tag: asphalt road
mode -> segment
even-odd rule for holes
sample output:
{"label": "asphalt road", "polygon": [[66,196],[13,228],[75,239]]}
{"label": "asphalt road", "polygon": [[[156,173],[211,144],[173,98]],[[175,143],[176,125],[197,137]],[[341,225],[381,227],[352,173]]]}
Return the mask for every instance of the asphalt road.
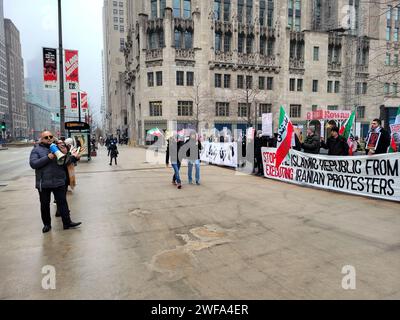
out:
{"label": "asphalt road", "polygon": [[34,171],[30,168],[29,163],[29,157],[32,147],[26,147],[22,148],[10,148],[7,150],[0,150],[0,187],[3,186],[8,185],[10,181],[12,181],[24,176],[29,175],[33,175]]}

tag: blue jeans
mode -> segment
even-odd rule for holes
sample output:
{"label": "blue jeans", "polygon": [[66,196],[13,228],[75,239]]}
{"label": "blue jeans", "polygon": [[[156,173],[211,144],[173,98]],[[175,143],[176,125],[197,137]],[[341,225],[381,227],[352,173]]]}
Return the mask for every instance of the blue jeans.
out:
{"label": "blue jeans", "polygon": [[193,163],[195,166],[195,175],[196,183],[199,183],[200,181],[200,161],[199,159],[194,161],[189,160],[188,163],[188,179],[190,184],[192,181],[192,173]]}
{"label": "blue jeans", "polygon": [[172,164],[174,163],[171,164],[171,165],[174,171],[173,181],[175,181],[179,184],[181,184],[180,174],[180,170],[181,164],[179,163]]}

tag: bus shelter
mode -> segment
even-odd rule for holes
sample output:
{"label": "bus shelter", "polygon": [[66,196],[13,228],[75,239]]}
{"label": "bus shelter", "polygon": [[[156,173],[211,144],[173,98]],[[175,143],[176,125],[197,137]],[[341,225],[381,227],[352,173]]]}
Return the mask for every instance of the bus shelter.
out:
{"label": "bus shelter", "polygon": [[91,142],[90,127],[88,123],[76,121],[65,122],[65,128],[68,133],[68,137],[73,139],[74,147],[76,148],[81,147],[81,157],[86,157],[89,162],[91,159]]}

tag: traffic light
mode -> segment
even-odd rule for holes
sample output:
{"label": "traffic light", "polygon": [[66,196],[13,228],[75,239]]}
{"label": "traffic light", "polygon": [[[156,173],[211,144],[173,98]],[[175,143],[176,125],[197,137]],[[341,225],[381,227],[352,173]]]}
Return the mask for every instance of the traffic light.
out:
{"label": "traffic light", "polygon": [[3,120],[3,122],[1,122],[1,126],[0,127],[3,132],[7,131],[6,130],[6,124]]}

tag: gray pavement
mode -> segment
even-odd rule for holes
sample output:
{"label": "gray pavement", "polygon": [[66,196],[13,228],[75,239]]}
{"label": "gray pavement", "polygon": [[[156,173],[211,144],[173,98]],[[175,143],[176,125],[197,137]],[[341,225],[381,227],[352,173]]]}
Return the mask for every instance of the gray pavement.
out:
{"label": "gray pavement", "polygon": [[[177,190],[171,183],[172,169],[163,166],[164,155],[160,155],[160,164],[149,163],[144,149],[120,147],[119,166],[109,166],[104,148],[90,163],[82,162],[77,168],[78,187],[68,195],[73,220],[84,222],[80,229],[63,231],[61,220],[54,218],[52,232],[42,235],[38,196],[34,188],[33,170],[27,170],[0,190],[0,299],[306,299],[400,299],[400,205],[396,203],[301,187],[257,177],[237,174],[232,170],[211,166],[202,166],[202,186],[184,184],[182,190]],[[56,290],[42,289],[42,266],[53,265],[56,271]],[[356,273],[356,290],[342,289],[342,268],[346,265],[354,266]],[[186,182],[186,167],[181,174]]]}

